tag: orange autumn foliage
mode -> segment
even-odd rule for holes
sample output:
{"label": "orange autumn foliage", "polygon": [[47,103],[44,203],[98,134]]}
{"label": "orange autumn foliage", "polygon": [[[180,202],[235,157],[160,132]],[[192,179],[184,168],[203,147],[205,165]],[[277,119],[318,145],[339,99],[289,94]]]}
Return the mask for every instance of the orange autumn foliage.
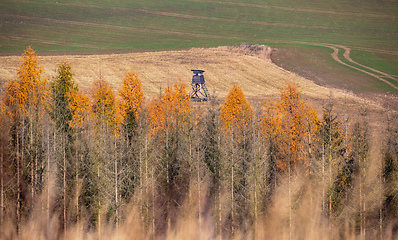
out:
{"label": "orange autumn foliage", "polygon": [[94,114],[94,118],[97,123],[105,123],[109,127],[115,126],[116,122],[116,101],[115,96],[110,86],[106,81],[102,80],[97,80],[99,81],[94,82],[92,89],[92,110]]}
{"label": "orange autumn foliage", "polygon": [[8,113],[11,114],[11,112],[15,112],[19,110],[22,110],[22,107],[25,102],[25,95],[20,86],[20,84],[18,81],[10,79],[7,83],[6,89],[6,93],[4,99],[5,107],[9,109]]}
{"label": "orange autumn foliage", "polygon": [[169,127],[173,125],[183,124],[188,122],[189,116],[192,110],[188,92],[186,84],[182,83],[178,84],[177,83],[172,87],[167,87],[164,94],[163,94],[158,98],[151,101],[149,108],[149,118],[151,127],[150,136],[161,130],[164,130]]}
{"label": "orange autumn foliage", "polygon": [[[281,98],[279,104],[280,113],[284,123],[281,127],[280,144],[283,155],[287,156],[291,164],[302,161],[302,157],[303,157],[300,153],[300,145],[301,141],[304,136],[305,132],[305,126],[303,125],[305,118],[307,107],[300,97],[300,94],[297,89],[297,86],[292,84],[288,84],[286,88],[281,91]],[[280,161],[281,168],[287,169],[287,161]]]}
{"label": "orange autumn foliage", "polygon": [[239,86],[235,85],[230,90],[225,102],[221,107],[221,121],[223,122],[225,130],[229,131],[236,128],[236,129],[243,130],[247,127],[250,122],[252,118],[253,112],[252,108],[250,104],[246,99],[243,92]]}
{"label": "orange autumn foliage", "polygon": [[40,114],[44,109],[48,95],[48,83],[46,78],[42,78],[43,69],[39,62],[34,50],[29,46],[22,55],[22,62],[17,72],[17,80],[9,80],[6,89],[5,104],[12,109],[14,115],[18,112],[21,114],[27,114],[31,110],[35,110]]}
{"label": "orange autumn foliage", "polygon": [[281,125],[281,118],[279,114],[280,111],[276,103],[270,100],[268,100],[268,101],[264,103],[264,109],[262,115],[262,120],[263,136],[271,136],[271,138],[280,133],[281,129],[280,127]]}
{"label": "orange autumn foliage", "polygon": [[89,103],[89,97],[80,92],[75,90],[76,89],[73,89],[65,94],[68,97],[69,101],[69,107],[72,113],[72,117],[71,124],[72,128],[77,126],[82,127],[84,122],[86,121],[91,111],[91,107]]}
{"label": "orange autumn foliage", "polygon": [[315,110],[307,105],[302,99],[297,87],[297,85],[288,83],[284,89],[280,92],[280,99],[273,102],[270,101],[265,104],[262,119],[262,127],[264,135],[271,136],[274,146],[277,146],[275,150],[276,162],[277,167],[282,171],[286,171],[289,167],[294,168],[295,166],[308,163],[303,161],[306,159],[305,154],[311,151],[310,146],[311,148],[311,139],[316,138],[316,133],[319,129],[319,122],[317,114]]}
{"label": "orange autumn foliage", "polygon": [[140,80],[135,72],[128,72],[123,80],[123,84],[118,92],[121,99],[119,103],[120,112],[122,119],[126,119],[130,115],[134,115],[134,119],[138,117],[138,112],[143,102],[144,98],[144,94],[142,90],[142,85]]}

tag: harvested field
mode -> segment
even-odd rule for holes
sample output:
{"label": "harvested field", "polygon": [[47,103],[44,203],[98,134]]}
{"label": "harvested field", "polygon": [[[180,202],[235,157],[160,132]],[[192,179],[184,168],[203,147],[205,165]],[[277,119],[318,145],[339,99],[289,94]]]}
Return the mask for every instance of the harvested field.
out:
{"label": "harvested field", "polygon": [[[115,91],[121,85],[124,75],[129,71],[136,71],[142,81],[146,96],[157,94],[168,85],[180,80],[189,84],[192,76],[190,69],[201,69],[205,70],[206,83],[210,92],[221,98],[225,97],[233,84],[239,84],[248,98],[263,99],[267,96],[278,94],[285,81],[295,81],[304,95],[312,98],[327,99],[331,90],[336,98],[359,99],[344,91],[319,86],[311,81],[278,67],[269,60],[266,55],[250,54],[250,50],[244,50],[226,47],[208,49],[196,48],[187,50],[116,54],[106,55],[74,55],[52,56],[38,56],[44,68],[44,75],[50,78],[55,77],[57,66],[65,60],[71,64],[75,80],[83,90],[88,90],[93,82],[98,79],[104,79],[110,83]],[[0,58],[0,79],[4,80],[15,78],[17,69],[20,63],[20,56],[5,56]]]}
{"label": "harvested field", "polygon": [[[328,101],[330,94],[334,97],[336,108],[346,112],[351,112],[363,105],[375,112],[384,111],[382,104],[388,100],[391,108],[396,110],[398,104],[390,105],[398,100],[390,97],[374,94],[363,98],[345,90],[317,85],[312,81],[276,66],[269,58],[271,49],[267,47],[254,48],[242,47],[194,48],[187,50],[133,53],[102,55],[78,55],[38,56],[44,68],[44,75],[51,79],[56,76],[57,66],[64,61],[68,61],[71,65],[75,80],[83,91],[88,92],[93,82],[99,79],[104,79],[110,83],[115,92],[121,86],[123,78],[128,71],[135,71],[141,79],[145,96],[149,99],[163,91],[165,87],[176,82],[181,81],[189,85],[192,77],[191,69],[205,69],[206,84],[211,95],[223,101],[231,87],[236,83],[240,86],[249,100],[256,106],[271,97],[276,97],[287,81],[296,82],[304,98],[308,101],[321,113],[322,106]],[[20,64],[20,56],[2,56],[0,60],[0,79],[4,82],[8,79],[16,77],[16,71]],[[376,119],[379,114],[375,114]]]}

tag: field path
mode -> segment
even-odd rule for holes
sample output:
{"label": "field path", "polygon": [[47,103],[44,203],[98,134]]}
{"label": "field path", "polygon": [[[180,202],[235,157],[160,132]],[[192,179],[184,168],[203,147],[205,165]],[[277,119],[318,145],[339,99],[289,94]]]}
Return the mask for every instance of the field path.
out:
{"label": "field path", "polygon": [[358,63],[350,58],[349,54],[351,49],[340,45],[324,44],[315,44],[313,45],[324,46],[333,49],[334,51],[331,55],[335,61],[336,61],[341,64],[354,69],[358,71],[362,72],[375,78],[384,82],[393,88],[398,90],[397,86],[391,83],[380,76],[375,74],[343,62],[338,56],[339,51],[338,47],[342,48],[345,50],[344,57],[346,59],[350,62],[356,64],[360,66],[368,69],[374,72],[376,72],[380,74],[393,80],[397,81],[397,79],[391,76],[392,75],[377,70]]}
{"label": "field path", "polygon": [[378,73],[384,76],[393,80],[398,81],[396,78],[391,75],[375,69],[364,65],[357,62],[351,59],[350,54],[351,49],[350,48],[338,45],[337,45],[345,50],[345,52],[343,56],[350,62],[365,68],[377,73]]}
{"label": "field path", "polygon": [[[359,63],[355,61],[350,57],[350,53],[351,49],[345,46],[326,43],[316,43],[308,42],[294,41],[290,41],[286,42],[278,41],[278,43],[302,44],[305,45],[326,47],[332,49],[333,53],[331,55],[334,60],[340,64],[356,70],[366,74],[375,78],[387,84],[393,88],[398,90],[398,86],[394,84],[383,78],[383,77],[388,78],[394,81],[398,82],[397,76],[392,75],[367,66]],[[351,63],[371,71],[368,71],[346,63],[341,60],[338,55],[339,51],[339,48],[344,49],[343,57]],[[385,51],[383,50],[366,48],[365,50],[371,52],[380,52],[382,53],[395,55],[398,53],[395,51]]]}

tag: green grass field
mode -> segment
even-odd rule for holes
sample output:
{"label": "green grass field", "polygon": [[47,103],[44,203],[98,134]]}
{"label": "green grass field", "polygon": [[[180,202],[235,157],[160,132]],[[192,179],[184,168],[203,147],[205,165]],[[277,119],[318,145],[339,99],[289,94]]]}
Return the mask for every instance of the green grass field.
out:
{"label": "green grass field", "polygon": [[[1,0],[0,5],[0,54],[20,54],[29,44],[40,54],[58,54],[71,53],[88,54],[93,53],[180,49],[194,47],[210,47],[245,43],[262,44],[291,48],[304,41],[308,47],[321,43],[342,45],[353,49],[351,56],[357,62],[395,76],[398,72],[398,2],[372,0],[362,1],[340,0],[322,0],[318,1],[306,0],[295,1],[291,0],[280,1],[270,0],[266,2],[259,0],[162,0],[140,0],[130,1],[114,0],[110,1],[80,0],[61,2],[45,0],[35,1],[13,0]],[[325,55],[331,63],[330,52],[327,48],[318,48],[317,52],[322,51],[322,57],[316,61],[323,61]],[[353,75],[355,70],[340,65],[337,70]],[[377,92],[395,91],[388,86],[372,88]],[[299,47],[294,51],[298,54],[308,54],[308,51],[299,51]],[[343,52],[339,52],[341,59]]]}

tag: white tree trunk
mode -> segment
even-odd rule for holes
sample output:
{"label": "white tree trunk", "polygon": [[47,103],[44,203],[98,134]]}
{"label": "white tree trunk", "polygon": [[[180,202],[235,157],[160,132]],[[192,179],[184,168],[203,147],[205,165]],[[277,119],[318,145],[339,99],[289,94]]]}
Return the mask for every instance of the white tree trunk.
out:
{"label": "white tree trunk", "polygon": [[325,210],[325,150],[324,143],[322,143],[322,187],[323,185],[322,190],[322,212],[326,211]]}
{"label": "white tree trunk", "polygon": [[1,180],[0,178],[1,183],[0,190],[0,225],[2,226],[0,229],[0,234],[1,236],[3,232],[4,220],[4,183],[3,166],[3,143],[0,144],[2,144],[1,148],[2,147],[0,159],[0,174]]}
{"label": "white tree trunk", "polygon": [[[116,127],[115,125],[114,136],[114,171],[115,191],[115,206],[116,224],[116,233],[118,233],[119,221],[119,213],[118,192],[118,171],[117,152],[117,144],[116,142],[117,138],[116,131]],[[141,158],[140,160],[140,165],[141,163]]]}
{"label": "white tree trunk", "polygon": [[63,219],[64,233],[66,234],[67,229],[66,216],[66,154],[65,147],[66,149],[65,142],[65,136],[63,136],[63,197]]}
{"label": "white tree trunk", "polygon": [[46,215],[47,231],[47,237],[51,236],[50,235],[50,227],[49,229],[50,221],[50,192],[51,187],[50,178],[51,169],[50,162],[50,141],[49,127],[47,124],[47,198]]}
{"label": "white tree trunk", "polygon": [[[288,194],[289,194],[288,198],[289,202],[288,201],[289,215],[289,239],[291,239],[292,233],[292,215],[291,208],[292,210],[291,201],[291,169],[290,158],[289,156],[288,165]],[[289,148],[290,150],[290,145]],[[290,156],[290,153],[289,154]]]}
{"label": "white tree trunk", "polygon": [[155,203],[155,185],[154,172],[153,165],[151,169],[152,185],[152,233],[154,238],[155,236],[155,206],[156,206]]}
{"label": "white tree trunk", "polygon": [[[23,159],[23,150],[21,151],[19,143],[19,132],[17,129],[17,151],[16,149],[17,157],[17,186],[18,190],[17,197],[17,208],[16,212],[17,216],[17,231],[18,235],[20,232],[20,224],[21,218],[20,214],[21,204],[21,174],[22,176],[21,169],[21,163],[20,158]],[[23,131],[22,129],[22,146],[23,144]]]}

